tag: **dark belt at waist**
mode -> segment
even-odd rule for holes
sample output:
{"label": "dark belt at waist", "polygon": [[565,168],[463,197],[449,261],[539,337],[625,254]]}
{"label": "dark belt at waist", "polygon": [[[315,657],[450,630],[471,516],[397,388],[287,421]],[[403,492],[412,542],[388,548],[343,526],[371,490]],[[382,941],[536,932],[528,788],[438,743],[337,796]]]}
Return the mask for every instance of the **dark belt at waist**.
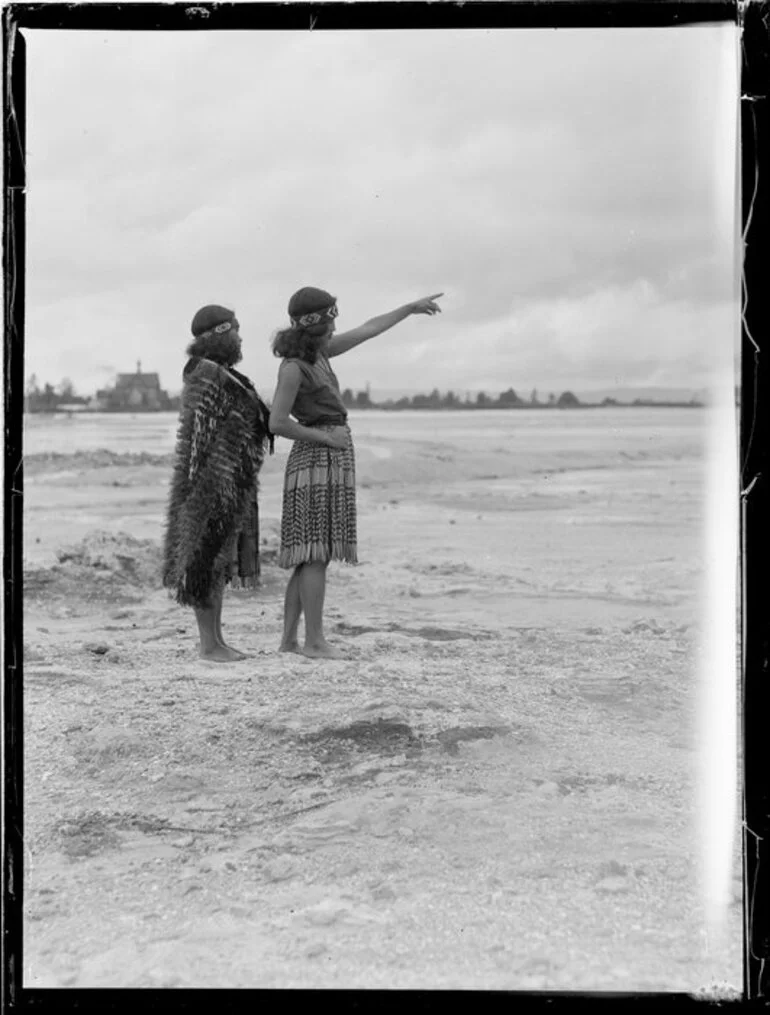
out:
{"label": "dark belt at waist", "polygon": [[339,415],[330,415],[317,418],[312,421],[307,421],[299,420],[300,424],[310,428],[328,426],[343,426],[347,424],[347,417]]}

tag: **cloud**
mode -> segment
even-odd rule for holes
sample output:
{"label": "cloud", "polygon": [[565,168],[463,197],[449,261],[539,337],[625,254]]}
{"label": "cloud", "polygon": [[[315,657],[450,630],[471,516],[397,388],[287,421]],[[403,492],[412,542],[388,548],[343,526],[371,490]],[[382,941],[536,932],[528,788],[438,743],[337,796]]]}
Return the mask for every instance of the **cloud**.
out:
{"label": "cloud", "polygon": [[236,305],[247,339],[244,364],[268,390],[276,373],[268,343],[271,330],[284,323],[287,298],[301,284],[319,284],[339,295],[343,328],[414,297],[443,289],[447,294],[441,323],[412,320],[343,361],[350,383],[403,388],[402,361],[417,386],[461,387],[468,369],[486,383],[516,364],[533,382],[564,368],[579,389],[623,369],[640,383],[664,375],[686,382],[693,370],[708,369],[697,336],[721,323],[735,298],[730,237],[726,239],[724,206],[734,154],[714,139],[728,81],[711,72],[735,33],[725,26],[662,31],[283,33],[26,33],[29,45],[27,356],[31,370],[65,370],[81,387],[95,384],[93,344],[109,349],[108,360],[129,369],[137,357],[176,387],[192,313],[207,301]]}

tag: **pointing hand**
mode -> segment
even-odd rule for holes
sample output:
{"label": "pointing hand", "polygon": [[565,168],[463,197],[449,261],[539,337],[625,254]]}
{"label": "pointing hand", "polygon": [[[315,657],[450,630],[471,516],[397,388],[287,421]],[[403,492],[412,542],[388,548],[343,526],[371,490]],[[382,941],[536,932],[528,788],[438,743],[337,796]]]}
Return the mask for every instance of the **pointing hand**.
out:
{"label": "pointing hand", "polygon": [[444,295],[443,293],[439,293],[415,301],[412,305],[412,313],[421,314],[433,315],[441,312],[441,307],[434,301]]}

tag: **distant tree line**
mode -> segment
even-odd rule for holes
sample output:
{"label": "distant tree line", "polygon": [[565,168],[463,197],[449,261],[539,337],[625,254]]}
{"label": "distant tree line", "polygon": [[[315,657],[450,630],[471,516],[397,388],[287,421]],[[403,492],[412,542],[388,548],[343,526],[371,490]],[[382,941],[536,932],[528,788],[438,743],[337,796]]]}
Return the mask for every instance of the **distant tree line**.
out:
{"label": "distant tree line", "polygon": [[349,387],[343,391],[342,396],[345,405],[350,408],[369,408],[399,410],[410,409],[447,410],[478,409],[540,408],[547,407],[567,408],[581,406],[580,400],[571,392],[567,391],[558,396],[552,393],[548,395],[546,401],[541,401],[535,389],[527,399],[521,398],[512,387],[493,397],[484,392],[478,392],[475,396],[465,393],[464,397],[451,390],[444,393],[435,388],[430,394],[419,393],[409,397],[403,397],[397,400],[390,399],[382,402],[373,402],[368,386],[366,390],[354,392]]}
{"label": "distant tree line", "polygon": [[47,382],[40,387],[36,374],[32,374],[27,383],[26,394],[26,409],[30,412],[53,412],[63,405],[88,405],[88,399],[76,394],[73,383],[70,379],[64,378],[56,387]]}
{"label": "distant tree line", "polygon": [[418,393],[412,396],[375,402],[371,399],[369,385],[366,390],[355,392],[348,387],[341,395],[345,404],[348,408],[398,410],[416,409],[443,410],[557,408],[562,409],[608,407],[702,407],[703,403],[695,399],[685,402],[636,399],[630,402],[621,402],[608,396],[597,403],[581,402],[573,392],[565,391],[558,395],[550,392],[545,400],[541,400],[535,388],[528,398],[522,398],[512,387],[493,397],[482,391],[472,396],[469,392],[462,397],[452,390],[442,394],[437,388],[429,394]]}
{"label": "distant tree line", "polygon": [[[496,395],[490,395],[485,392],[459,394],[451,390],[443,393],[434,388],[429,394],[420,393],[395,400],[373,401],[368,384],[366,389],[354,392],[351,388],[346,388],[341,395],[347,408],[397,410],[448,410],[558,408],[629,406],[654,406],[661,407],[702,406],[701,402],[694,400],[687,402],[666,402],[637,399],[625,404],[612,398],[605,398],[599,403],[583,403],[569,390],[557,395],[551,392],[542,400],[535,388],[526,399],[521,397],[512,387]],[[56,387],[46,382],[41,388],[34,373],[27,382],[25,406],[27,412],[55,412],[64,406],[93,406],[93,398],[78,396],[71,380],[64,378]],[[178,409],[180,402],[179,395],[167,400],[167,408]],[[736,401],[740,405],[740,390],[736,389]],[[123,411],[131,411],[129,406]]]}

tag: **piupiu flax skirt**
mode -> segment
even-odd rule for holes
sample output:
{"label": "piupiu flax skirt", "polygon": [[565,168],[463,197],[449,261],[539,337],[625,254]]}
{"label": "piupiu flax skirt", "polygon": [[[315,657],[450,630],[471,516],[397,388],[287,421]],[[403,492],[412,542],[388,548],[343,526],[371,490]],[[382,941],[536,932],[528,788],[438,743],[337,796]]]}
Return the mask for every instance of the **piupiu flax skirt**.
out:
{"label": "piupiu flax skirt", "polygon": [[303,563],[337,560],[357,564],[357,530],[354,449],[350,429],[346,427],[348,438],[346,447],[340,450],[316,443],[295,441],[288,457],[284,481],[279,567],[289,569]]}
{"label": "piupiu flax skirt", "polygon": [[231,544],[229,560],[222,577],[225,582],[235,589],[255,588],[259,585],[261,571],[259,549],[260,538],[259,529],[258,488],[256,484],[250,494],[249,500],[239,532]]}

